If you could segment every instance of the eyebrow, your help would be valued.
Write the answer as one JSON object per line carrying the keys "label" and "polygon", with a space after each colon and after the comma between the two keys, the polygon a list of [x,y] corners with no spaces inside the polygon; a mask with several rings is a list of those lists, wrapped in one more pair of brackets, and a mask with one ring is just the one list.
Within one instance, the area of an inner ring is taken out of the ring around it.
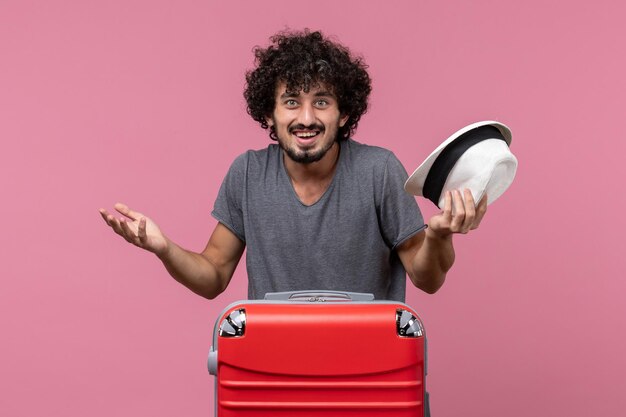
{"label": "eyebrow", "polygon": [[[325,97],[334,98],[334,95],[330,92],[325,90],[321,90],[312,95],[315,97]],[[292,98],[300,96],[300,92],[291,92],[287,91],[280,95],[281,100],[282,99],[287,98]]]}

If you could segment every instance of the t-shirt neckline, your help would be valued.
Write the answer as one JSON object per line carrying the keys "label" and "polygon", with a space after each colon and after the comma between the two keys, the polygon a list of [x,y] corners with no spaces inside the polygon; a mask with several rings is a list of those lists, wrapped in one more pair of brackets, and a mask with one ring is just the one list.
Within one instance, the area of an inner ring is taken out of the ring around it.
{"label": "t-shirt neckline", "polygon": [[343,162],[345,152],[344,145],[345,140],[343,141],[337,141],[339,146],[339,154],[334,174],[327,188],[317,200],[311,204],[307,205],[300,199],[296,191],[289,175],[287,172],[284,162],[284,157],[285,157],[283,149],[279,146],[278,148],[279,152],[279,161],[283,178],[291,192],[294,199],[304,208],[311,208],[316,206],[324,200],[328,198],[334,187],[340,172]]}

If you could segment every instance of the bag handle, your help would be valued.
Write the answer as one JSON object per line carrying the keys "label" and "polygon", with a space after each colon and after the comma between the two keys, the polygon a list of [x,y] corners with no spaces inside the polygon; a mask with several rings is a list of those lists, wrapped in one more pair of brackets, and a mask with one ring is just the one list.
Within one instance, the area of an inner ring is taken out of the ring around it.
{"label": "bag handle", "polygon": [[280,301],[297,301],[320,302],[324,302],[329,301],[333,302],[352,301],[374,301],[374,295],[370,293],[361,293],[337,291],[327,291],[321,290],[319,291],[298,291],[280,292],[266,293],[264,299],[265,300]]}

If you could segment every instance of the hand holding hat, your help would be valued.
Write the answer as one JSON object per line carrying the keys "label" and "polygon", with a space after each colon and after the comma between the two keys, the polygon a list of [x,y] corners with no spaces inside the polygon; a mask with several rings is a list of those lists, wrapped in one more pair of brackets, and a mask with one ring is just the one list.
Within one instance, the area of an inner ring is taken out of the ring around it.
{"label": "hand holding hat", "polygon": [[481,201],[476,204],[469,189],[465,189],[462,193],[460,190],[446,191],[444,198],[444,205],[442,208],[442,212],[431,217],[428,223],[427,233],[432,233],[438,237],[444,238],[455,233],[467,234],[470,231],[478,228],[487,210],[487,206],[488,196],[485,194]]}
{"label": "hand holding hat", "polygon": [[445,208],[447,195],[451,198],[455,208],[459,202],[469,203],[466,195],[459,201],[460,195],[455,196],[454,191],[468,189],[471,193],[472,201],[480,201],[485,193],[487,197],[486,204],[491,204],[504,193],[513,181],[517,166],[517,160],[509,148],[512,138],[510,129],[502,123],[491,121],[481,121],[462,128],[437,147],[407,180],[404,187],[408,193],[426,197],[441,209]]}

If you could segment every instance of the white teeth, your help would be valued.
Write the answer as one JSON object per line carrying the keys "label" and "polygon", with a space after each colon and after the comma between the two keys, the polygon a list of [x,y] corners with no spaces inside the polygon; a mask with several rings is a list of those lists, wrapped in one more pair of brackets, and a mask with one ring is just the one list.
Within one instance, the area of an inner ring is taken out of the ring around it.
{"label": "white teeth", "polygon": [[299,132],[301,133],[296,133],[296,136],[303,138],[307,138],[315,136],[319,133],[316,132]]}

